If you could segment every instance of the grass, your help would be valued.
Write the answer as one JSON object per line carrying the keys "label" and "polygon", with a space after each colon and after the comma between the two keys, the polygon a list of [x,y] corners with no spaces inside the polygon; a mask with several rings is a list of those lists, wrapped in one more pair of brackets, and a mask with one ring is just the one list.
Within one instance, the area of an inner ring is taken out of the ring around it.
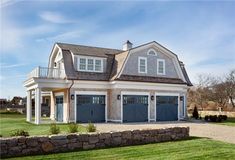
{"label": "grass", "polygon": [[218,124],[230,126],[235,126],[235,118],[229,118],[225,121],[220,122],[222,123],[218,123]]}
{"label": "grass", "polygon": [[42,160],[40,159],[46,160],[51,159],[55,160],[64,159],[75,160],[79,159],[88,160],[101,160],[106,159],[113,160],[120,159],[118,160],[133,159],[133,160],[140,159],[150,159],[159,160],[157,159],[175,160],[190,159],[197,160],[204,159],[208,160],[221,159],[219,160],[228,159],[234,159],[235,155],[235,145],[203,138],[190,138],[192,139],[180,141],[160,143],[143,145],[135,146],[121,147],[105,149],[101,149],[86,151],[82,151],[63,153],[46,155],[12,158],[12,160],[18,160],[22,159],[27,160]]}
{"label": "grass", "polygon": [[[23,129],[29,132],[29,135],[49,135],[49,132],[50,124],[43,124],[37,125],[26,122],[26,120],[25,115],[15,114],[0,114],[0,135],[2,135],[4,137],[9,137],[12,130],[21,129]],[[61,133],[68,133],[68,124],[58,124],[58,125],[60,128]],[[82,132],[86,132],[86,128],[84,126],[78,125],[78,131]]]}

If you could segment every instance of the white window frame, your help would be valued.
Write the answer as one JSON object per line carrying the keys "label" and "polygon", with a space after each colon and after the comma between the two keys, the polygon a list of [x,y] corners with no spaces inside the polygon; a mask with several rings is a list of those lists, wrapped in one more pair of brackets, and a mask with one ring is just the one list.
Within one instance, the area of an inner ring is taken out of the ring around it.
{"label": "white window frame", "polygon": [[[95,57],[83,56],[77,56],[77,69],[78,71],[87,72],[103,72],[103,62],[104,58]],[[86,59],[86,65],[85,70],[81,70],[80,67],[80,59],[82,58]],[[95,62],[96,60],[100,60],[101,62],[101,70],[99,71],[95,69]],[[93,61],[93,70],[88,70],[88,59],[92,59]]]}
{"label": "white window frame", "polygon": [[[153,49],[149,49],[147,53],[147,55],[153,56],[157,56],[157,52]],[[149,54],[152,50],[155,54],[154,55],[150,54]]]}
{"label": "white window frame", "polygon": [[[147,58],[145,57],[138,57],[138,73],[147,73]],[[140,71],[140,60],[144,60],[145,62],[145,71],[144,72]]]}
{"label": "white window frame", "polygon": [[[163,59],[157,59],[157,74],[160,75],[165,75],[165,60]],[[163,73],[160,73],[159,70],[159,62],[163,62]]]}

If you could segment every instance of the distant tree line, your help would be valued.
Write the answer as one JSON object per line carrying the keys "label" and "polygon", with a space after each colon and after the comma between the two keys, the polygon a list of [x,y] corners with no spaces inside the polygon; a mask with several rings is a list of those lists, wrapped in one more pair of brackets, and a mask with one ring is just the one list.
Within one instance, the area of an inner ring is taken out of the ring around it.
{"label": "distant tree line", "polygon": [[198,75],[198,84],[194,89],[190,89],[188,93],[188,100],[189,104],[193,102],[203,110],[203,104],[204,104],[209,101],[212,101],[216,103],[218,107],[222,107],[222,108],[226,107],[230,104],[234,109],[235,107],[235,102],[234,104],[235,98],[235,69],[234,69],[224,76],[213,76],[209,74],[202,74]]}

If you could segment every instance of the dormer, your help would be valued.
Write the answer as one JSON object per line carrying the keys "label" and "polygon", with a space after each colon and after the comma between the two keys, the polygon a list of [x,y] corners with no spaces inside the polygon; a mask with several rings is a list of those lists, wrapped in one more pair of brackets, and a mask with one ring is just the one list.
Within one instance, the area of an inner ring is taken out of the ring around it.
{"label": "dormer", "polygon": [[105,72],[105,68],[104,64],[106,64],[105,61],[106,63],[106,58],[96,57],[89,56],[77,55],[76,58],[76,62],[74,63],[76,63],[75,67],[76,65],[76,69],[77,71],[86,72]]}

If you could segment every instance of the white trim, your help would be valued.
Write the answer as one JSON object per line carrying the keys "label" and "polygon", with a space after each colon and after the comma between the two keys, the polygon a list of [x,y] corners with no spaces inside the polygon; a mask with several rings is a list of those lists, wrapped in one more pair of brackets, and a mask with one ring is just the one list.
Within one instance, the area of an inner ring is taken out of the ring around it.
{"label": "white trim", "polygon": [[143,95],[148,96],[148,122],[150,122],[150,92],[142,92],[128,91],[121,91],[121,123],[123,123],[123,95]]}
{"label": "white trim", "polygon": [[105,97],[105,121],[107,124],[108,115],[107,117],[108,112],[107,108],[108,109],[107,95],[107,91],[75,91],[74,95],[75,97],[75,102],[74,106],[75,114],[75,122],[77,122],[77,105],[76,107],[77,101],[77,95],[104,95]]}
{"label": "white trim", "polygon": [[155,106],[155,122],[157,118],[157,107],[156,100],[156,96],[177,96],[178,98],[178,109],[177,107],[178,111],[178,122],[180,119],[179,109],[180,97],[180,93],[165,92],[155,92],[155,98],[154,96],[155,102],[154,100]]}
{"label": "white trim", "polygon": [[53,94],[56,96],[64,96],[64,92],[57,92]]}
{"label": "white trim", "polygon": [[[157,74],[160,75],[165,75],[165,71],[166,69],[165,64],[165,60],[163,59],[157,59]],[[159,70],[159,62],[163,62],[163,73],[160,73]]]}
{"label": "white trim", "polygon": [[[86,72],[103,72],[104,69],[103,64],[103,60],[106,58],[95,57],[87,56],[83,56],[78,55],[74,56],[77,58],[77,64],[76,69],[77,71]],[[100,60],[101,64],[101,70],[99,71],[95,70],[95,62],[96,60]],[[80,60],[81,58],[85,59],[85,70],[81,70],[80,67]],[[88,70],[88,59],[94,60],[93,61],[93,70]]]}
{"label": "white trim", "polygon": [[[138,57],[138,73],[143,73],[147,73],[147,58],[145,57]],[[143,72],[140,70],[140,60],[144,60],[145,64],[145,71]]]}
{"label": "white trim", "polygon": [[[147,51],[147,55],[153,56],[157,56],[157,51],[156,53],[155,49],[152,48]],[[152,51],[153,51],[154,53],[154,55],[148,53]]]}

